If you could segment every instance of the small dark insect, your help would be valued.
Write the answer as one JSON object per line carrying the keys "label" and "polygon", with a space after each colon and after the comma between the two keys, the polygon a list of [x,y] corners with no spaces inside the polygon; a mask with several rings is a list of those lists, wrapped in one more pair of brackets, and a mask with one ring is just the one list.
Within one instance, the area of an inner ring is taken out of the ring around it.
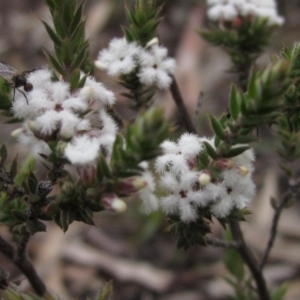
{"label": "small dark insect", "polygon": [[17,73],[19,72],[14,68],[6,64],[4,64],[0,62],[0,77],[1,77],[7,80],[7,85],[14,89],[13,101],[15,97],[15,91],[16,89],[21,93],[23,94],[26,100],[26,101],[28,105],[28,99],[24,92],[19,89],[22,86],[27,93],[33,89],[33,85],[27,81],[26,74],[32,72],[37,69],[35,69],[30,71],[25,71],[21,73]]}

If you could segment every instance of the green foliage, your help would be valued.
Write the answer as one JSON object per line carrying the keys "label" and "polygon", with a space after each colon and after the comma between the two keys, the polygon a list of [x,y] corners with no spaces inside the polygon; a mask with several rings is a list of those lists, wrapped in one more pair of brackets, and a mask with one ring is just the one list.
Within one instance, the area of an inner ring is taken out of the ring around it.
{"label": "green foliage", "polygon": [[83,8],[85,1],[69,0],[62,1],[46,0],[45,1],[50,10],[53,19],[54,29],[52,29],[50,25],[43,21],[43,23],[49,36],[52,40],[54,44],[55,56],[54,56],[45,50],[48,61],[53,70],[62,75],[63,79],[71,83],[71,89],[74,90],[80,87],[80,70],[88,72],[88,51],[89,41],[84,38],[85,19],[83,17]]}
{"label": "green foliage", "polygon": [[130,74],[122,75],[119,82],[119,83],[130,91],[122,93],[120,94],[130,100],[131,100],[131,108],[138,110],[142,108],[146,108],[150,106],[152,104],[154,95],[155,95],[155,88],[151,86],[152,87],[146,87],[142,84],[141,84],[136,71]]}
{"label": "green foliage", "polygon": [[9,86],[5,84],[5,79],[4,81],[1,77],[0,80],[0,110],[1,110],[5,111],[2,113],[4,114],[4,112],[7,112],[10,110],[12,103],[11,105],[12,97],[10,91],[10,90]]}
{"label": "green foliage", "polygon": [[280,285],[276,290],[272,292],[271,296],[271,300],[284,300],[288,289],[288,284],[286,283],[284,283]]}
{"label": "green foliage", "polygon": [[156,31],[160,21],[159,16],[162,7],[157,7],[155,0],[146,1],[144,0],[136,0],[134,9],[130,9],[129,7],[126,7],[126,17],[128,22],[128,26],[123,28],[126,40],[129,42],[136,42],[142,46],[145,47],[149,41],[153,39],[157,35]]}
{"label": "green foliage", "polygon": [[140,115],[134,124],[130,124],[126,129],[125,138],[120,137],[116,139],[113,149],[111,160],[110,162],[111,174],[118,177],[131,176],[142,171],[138,165],[141,161],[153,159],[160,154],[159,144],[167,137],[169,131],[169,126],[164,120],[162,109],[156,108],[152,108]]}
{"label": "green foliage", "polygon": [[[230,275],[231,276],[225,278],[226,282],[233,288],[234,292],[234,296],[230,296],[229,299],[234,300],[256,300],[257,298],[252,285],[252,280],[247,277],[245,272],[244,263],[243,259],[239,253],[239,252],[234,249],[226,249],[225,254],[223,258],[224,264],[226,268]],[[228,241],[232,241],[232,237],[229,231],[225,231],[225,239]]]}
{"label": "green foliage", "polygon": [[263,124],[270,124],[276,121],[282,112],[282,107],[284,104],[283,96],[289,87],[291,81],[288,75],[290,68],[289,62],[284,61],[278,61],[277,63],[261,72],[253,72],[249,80],[247,91],[243,94],[233,85],[230,95],[230,118],[218,120],[211,116],[211,122],[214,133],[219,139],[216,150],[212,146],[207,143],[205,144],[207,152],[212,159],[233,157],[238,155],[248,149],[247,146],[233,147],[238,144],[247,144],[256,140],[257,138],[251,135],[252,131],[259,126]]}
{"label": "green foliage", "polygon": [[209,224],[204,218],[200,217],[194,222],[188,223],[182,222],[178,216],[173,216],[168,219],[169,225],[167,229],[168,232],[178,236],[177,244],[177,248],[183,248],[185,251],[191,247],[198,246],[206,246],[205,235],[211,232]]}
{"label": "green foliage", "polygon": [[232,71],[240,75],[240,84],[244,87],[246,83],[251,66],[255,60],[262,52],[269,42],[270,38],[276,27],[267,25],[268,20],[265,18],[260,18],[252,19],[240,17],[239,25],[232,22],[225,23],[225,29],[216,27],[210,30],[204,31],[199,31],[200,36],[214,45],[223,47],[230,57],[233,64]]}
{"label": "green foliage", "polygon": [[55,298],[48,293],[44,296],[42,298],[28,293],[21,293],[11,288],[4,290],[0,290],[0,293],[1,299],[6,300],[57,300],[60,298]]}
{"label": "green foliage", "polygon": [[69,177],[60,183],[60,195],[49,200],[45,209],[45,215],[51,218],[65,232],[73,221],[80,221],[93,226],[93,214],[104,209],[100,199],[106,194],[111,193],[122,196],[125,192],[119,189],[119,180],[134,176],[139,176],[143,170],[139,165],[142,161],[154,159],[160,152],[159,145],[166,137],[169,131],[167,123],[164,121],[162,109],[157,108],[153,108],[142,114],[136,119],[135,123],[128,125],[123,136],[119,135],[116,139],[110,160],[109,162],[104,154],[100,154],[95,172],[96,176],[93,180],[87,181],[80,181],[75,184]]}
{"label": "green foliage", "polygon": [[[30,293],[25,293],[17,292],[17,289],[13,288],[9,287],[11,288],[3,289],[0,288],[0,296],[2,300],[58,300],[61,298],[57,297],[53,297],[50,293],[46,293],[43,297],[39,297]],[[88,297],[87,300],[112,300],[113,288],[112,282],[107,282],[109,283],[105,283],[99,292],[95,297],[91,298]]]}
{"label": "green foliage", "polygon": [[[126,7],[126,14],[128,26],[123,28],[126,40],[129,42],[135,42],[143,47],[146,47],[148,42],[157,36],[157,27],[160,21],[159,15],[161,11],[161,7],[157,7],[155,0],[146,1],[144,0],[137,0],[133,9]],[[134,70],[131,74],[122,75],[119,83],[130,91],[121,94],[131,100],[131,107],[137,110],[143,107],[145,108],[151,105],[155,92],[155,88],[151,86],[147,87],[142,84],[137,76],[138,70]]]}
{"label": "green foliage", "polygon": [[[289,76],[292,81],[292,83],[284,95],[284,105],[282,108],[282,115],[276,123],[276,142],[277,140],[276,150],[281,160],[281,168],[285,171],[288,176],[292,176],[293,171],[292,168],[292,163],[298,159],[300,155],[300,148],[299,144],[300,140],[300,62],[300,44],[296,43],[292,48],[285,48],[280,56],[287,60],[290,64]],[[281,59],[279,56],[273,59],[277,61]]]}
{"label": "green foliage", "polygon": [[98,295],[96,296],[94,300],[110,300],[112,299],[113,287],[112,282],[107,282],[109,283],[105,283]]}

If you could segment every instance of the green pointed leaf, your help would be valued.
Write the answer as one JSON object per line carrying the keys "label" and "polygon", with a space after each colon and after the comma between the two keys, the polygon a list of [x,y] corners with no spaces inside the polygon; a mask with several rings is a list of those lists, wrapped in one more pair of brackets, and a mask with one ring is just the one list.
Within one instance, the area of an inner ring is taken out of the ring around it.
{"label": "green pointed leaf", "polygon": [[227,270],[236,278],[240,281],[244,279],[245,274],[244,269],[244,264],[243,260],[238,252],[232,249],[226,249],[225,251],[225,255],[224,262]]}
{"label": "green pointed leaf", "polygon": [[101,155],[99,160],[98,163],[98,167],[101,169],[97,170],[97,173],[100,172],[104,175],[101,176],[104,176],[108,178],[111,176],[109,166],[107,164],[105,159],[103,155]]}
{"label": "green pointed leaf", "polygon": [[83,0],[82,3],[78,6],[76,11],[72,19],[72,22],[70,28],[71,33],[73,33],[76,28],[80,22],[82,18],[82,14],[84,2]]}
{"label": "green pointed leaf", "polygon": [[7,157],[7,148],[6,144],[3,144],[0,149],[0,155],[1,159],[0,161],[0,165],[3,166],[6,161]]}
{"label": "green pointed leaf", "polygon": [[27,219],[26,226],[26,230],[32,235],[38,232],[46,231],[46,225],[42,222],[37,219]]}
{"label": "green pointed leaf", "polygon": [[214,132],[219,139],[223,141],[226,139],[226,136],[224,132],[224,129],[221,123],[212,115],[209,116],[210,122]]}
{"label": "green pointed leaf", "polygon": [[46,29],[49,36],[57,47],[60,47],[61,46],[61,42],[60,38],[53,30],[45,21],[42,21],[42,22],[44,25]]}
{"label": "green pointed leaf", "polygon": [[232,86],[231,90],[230,99],[230,113],[231,117],[236,121],[240,113],[240,106],[241,98],[239,93],[236,87],[237,86]]}
{"label": "green pointed leaf", "polygon": [[70,224],[74,221],[75,218],[77,213],[75,209],[69,209],[67,212],[67,223]]}
{"label": "green pointed leaf", "polygon": [[70,83],[71,91],[73,91],[77,89],[78,88],[78,84],[80,80],[80,71],[79,69],[75,69],[72,73],[70,77],[70,81],[69,81]]}
{"label": "green pointed leaf", "polygon": [[68,222],[68,211],[61,211],[60,216],[60,221],[61,227],[64,233],[68,230],[69,223]]}
{"label": "green pointed leaf", "polygon": [[94,300],[111,300],[112,295],[113,291],[113,287],[112,282],[107,282],[109,283],[105,283],[103,287],[102,287],[100,292],[96,297]]}
{"label": "green pointed leaf", "polygon": [[230,152],[228,152],[222,156],[225,158],[230,158],[235,157],[241,154],[247,150],[250,149],[248,146],[243,146],[241,147],[233,148],[228,151]]}
{"label": "green pointed leaf", "polygon": [[63,40],[61,46],[61,55],[59,59],[60,63],[62,63],[66,65],[70,65],[72,62],[72,56],[73,58],[72,51],[72,44],[70,39],[67,38]]}
{"label": "green pointed leaf", "polygon": [[288,288],[288,284],[289,283],[285,282],[279,286],[279,288],[272,293],[271,298],[273,300],[285,300],[285,298],[284,298],[287,292]]}
{"label": "green pointed leaf", "polygon": [[208,154],[211,158],[216,159],[218,158],[218,156],[215,150],[208,142],[204,142],[204,144],[206,148]]}
{"label": "green pointed leaf", "polygon": [[71,66],[73,69],[77,68],[82,69],[82,66],[84,62],[87,58],[87,54],[88,52],[87,47],[82,47],[82,49],[78,52],[77,52],[76,56],[71,65]]}
{"label": "green pointed leaf", "polygon": [[14,179],[17,174],[18,166],[17,167],[18,163],[17,165],[18,158],[18,154],[17,154],[14,159],[11,165],[10,172],[11,178]]}
{"label": "green pointed leaf", "polygon": [[27,181],[29,189],[32,194],[35,194],[36,192],[36,190],[38,183],[37,179],[32,171],[31,170],[28,174]]}
{"label": "green pointed leaf", "polygon": [[22,211],[17,209],[13,209],[11,212],[14,218],[18,221],[22,222],[22,223],[27,221],[27,215],[26,213]]}
{"label": "green pointed leaf", "polygon": [[65,76],[65,72],[63,67],[61,65],[50,53],[45,50],[46,51],[44,51],[47,58],[49,62],[49,63],[53,68],[53,69],[63,76]]}
{"label": "green pointed leaf", "polygon": [[234,144],[247,144],[253,142],[257,142],[258,140],[259,139],[255,136],[240,136],[238,137],[233,139],[232,142]]}

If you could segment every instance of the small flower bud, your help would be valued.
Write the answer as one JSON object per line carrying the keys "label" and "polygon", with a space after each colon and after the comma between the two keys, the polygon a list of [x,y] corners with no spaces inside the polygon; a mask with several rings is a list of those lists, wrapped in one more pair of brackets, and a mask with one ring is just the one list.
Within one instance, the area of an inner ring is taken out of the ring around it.
{"label": "small flower bud", "polygon": [[80,91],[79,96],[85,100],[89,100],[89,99],[93,98],[94,94],[94,89],[91,87],[89,86],[85,86],[87,87],[83,87]]}
{"label": "small flower bud", "polygon": [[38,132],[37,129],[36,122],[35,122],[31,120],[30,119],[27,123],[28,129],[34,134],[36,134]]}
{"label": "small flower bud", "polygon": [[62,193],[67,194],[65,195],[69,195],[72,194],[74,190],[74,186],[73,183],[67,181],[65,182],[64,182],[61,188]]}
{"label": "small flower bud", "polygon": [[237,17],[232,20],[232,25],[234,28],[238,28],[241,27],[242,23],[242,19],[239,17]]}
{"label": "small flower bud", "polygon": [[106,209],[117,213],[121,213],[124,212],[127,208],[127,206],[125,202],[121,199],[116,196],[118,195],[111,193],[113,194],[106,194],[102,199],[102,203],[105,208]]}
{"label": "small flower bud", "polygon": [[237,168],[239,175],[243,176],[243,177],[247,175],[249,173],[249,169],[244,166],[238,166]]}
{"label": "small flower bud", "polygon": [[13,138],[17,138],[21,136],[24,132],[24,128],[19,128],[15,130],[11,133],[11,135]]}
{"label": "small flower bud", "polygon": [[61,128],[59,132],[60,135],[59,135],[62,140],[66,140],[67,141],[71,139],[74,135],[74,131],[71,127],[65,126]]}
{"label": "small flower bud", "polygon": [[198,178],[200,185],[200,186],[204,186],[208,185],[211,181],[211,177],[209,173],[205,171],[204,171],[202,172],[201,172]]}
{"label": "small flower bud", "polygon": [[229,170],[233,168],[234,164],[234,161],[230,159],[220,159],[218,160],[214,163],[214,167],[221,171],[225,170]]}
{"label": "small flower bud", "polygon": [[101,62],[103,61],[98,60],[94,62],[96,68],[102,71],[106,71],[107,69],[106,65]]}
{"label": "small flower bud", "polygon": [[64,156],[64,152],[66,147],[67,147],[67,143],[62,141],[59,141],[56,147],[56,152],[57,156],[62,157]]}
{"label": "small flower bud", "polygon": [[86,183],[91,183],[95,180],[96,174],[96,166],[93,164],[89,164],[87,165],[78,165],[77,167],[77,171],[79,176],[81,180],[82,181]]}
{"label": "small flower bud", "polygon": [[154,45],[157,45],[159,43],[159,39],[156,37],[152,38],[146,45],[145,48],[148,48]]}
{"label": "small flower bud", "polygon": [[131,177],[123,180],[118,181],[116,186],[116,190],[119,194],[128,195],[128,196],[132,195],[136,193],[147,186],[147,183],[143,178],[139,177]]}

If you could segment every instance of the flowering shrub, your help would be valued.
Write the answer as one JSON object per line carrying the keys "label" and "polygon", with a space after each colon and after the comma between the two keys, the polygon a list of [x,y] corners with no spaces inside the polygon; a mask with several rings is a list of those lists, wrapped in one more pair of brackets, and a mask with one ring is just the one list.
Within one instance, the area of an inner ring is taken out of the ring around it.
{"label": "flowering shrub", "polygon": [[[7,167],[8,147],[4,144],[0,150],[0,222],[6,225],[16,242],[16,249],[0,237],[0,251],[17,265],[28,279],[37,295],[53,299],[26,256],[26,245],[31,236],[46,229],[45,220],[55,222],[65,233],[75,220],[94,226],[93,214],[106,210],[118,213],[126,211],[128,196],[142,199],[141,211],[148,214],[155,210],[162,210],[168,223],[168,232],[177,236],[177,247],[187,249],[193,246],[218,246],[235,249],[231,253],[240,259],[241,270],[247,264],[256,287],[254,290],[243,272],[235,272],[230,264],[225,265],[235,278],[230,282],[236,292],[235,299],[282,300],[286,289],[281,287],[272,296],[267,286],[263,271],[276,236],[276,230],[281,212],[297,194],[297,187],[292,163],[300,157],[298,102],[300,93],[299,66],[300,47],[298,43],[291,49],[287,48],[266,67],[262,70],[255,66],[255,60],[262,52],[276,27],[283,24],[283,18],[277,14],[276,2],[269,0],[208,0],[208,18],[218,24],[212,29],[198,32],[200,36],[216,46],[222,46],[232,59],[231,71],[237,76],[229,94],[228,109],[221,117],[209,115],[213,136],[210,138],[200,137],[187,111],[175,78],[176,62],[157,38],[157,30],[161,9],[154,0],[136,0],[134,8],[125,9],[129,27],[124,27],[124,37],[112,39],[107,48],[100,51],[94,65],[118,81],[127,91],[121,94],[130,100],[130,107],[136,111],[136,119],[125,124],[113,109],[118,98],[92,75],[93,67],[88,56],[89,41],[84,38],[83,2],[71,1],[45,0],[53,20],[53,27],[44,22],[45,27],[54,44],[55,55],[45,50],[49,66],[28,73],[26,79],[34,88],[27,90],[13,81],[8,84],[16,95],[13,102],[7,88],[3,88],[0,108],[23,125],[11,134],[28,147],[38,162],[48,170],[46,178],[38,179],[31,167],[17,169],[17,157]],[[285,198],[274,205],[275,211],[268,243],[260,261],[255,258],[245,241],[239,224],[250,213],[249,205],[255,194],[255,186],[252,180],[254,156],[253,143],[259,141],[255,132],[264,123],[273,127],[281,144],[277,150],[282,162],[282,168],[291,184]],[[170,89],[186,131],[177,139],[170,139],[171,126],[165,121],[163,110],[152,105],[159,89]],[[218,220],[225,229],[230,228],[232,240],[219,240],[210,236],[213,219]],[[8,279],[0,271],[0,296],[4,299],[20,299],[15,291],[7,289]],[[97,299],[109,299],[112,292],[112,285],[106,285]],[[58,185],[57,194],[51,194],[54,185]]]}
{"label": "flowering shrub", "polygon": [[251,201],[254,195],[254,185],[252,181],[251,176],[253,169],[252,162],[254,159],[253,151],[250,149],[239,155],[231,159],[222,159],[214,161],[212,167],[221,172],[217,179],[212,178],[209,169],[201,169],[198,163],[197,158],[205,148],[203,141],[213,144],[213,139],[200,138],[195,135],[183,134],[177,144],[170,141],[165,141],[162,145],[164,155],[157,158],[156,163],[156,171],[162,175],[159,180],[161,186],[166,190],[167,196],[161,198],[162,210],[168,214],[180,214],[181,220],[188,223],[197,220],[197,208],[205,209],[208,208],[211,214],[217,218],[222,219],[227,217],[234,208],[244,209]]}
{"label": "flowering shrub", "polygon": [[254,0],[208,0],[207,3],[209,7],[207,13],[209,18],[213,21],[233,21],[236,17],[255,18],[267,18],[267,25],[283,25],[284,19],[278,15],[276,2],[273,0],[264,0],[260,1]]}

